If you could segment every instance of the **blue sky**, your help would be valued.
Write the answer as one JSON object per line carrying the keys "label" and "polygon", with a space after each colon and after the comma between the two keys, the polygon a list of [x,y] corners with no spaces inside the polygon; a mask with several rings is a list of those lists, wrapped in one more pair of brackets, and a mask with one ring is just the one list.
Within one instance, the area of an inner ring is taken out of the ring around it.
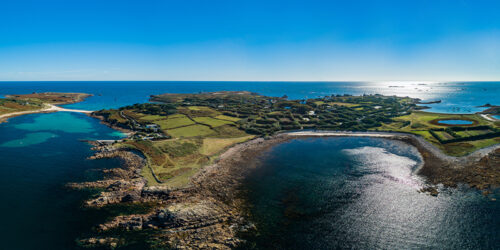
{"label": "blue sky", "polygon": [[260,80],[332,81],[351,80],[371,81],[388,80],[500,80],[500,1],[463,0],[447,1],[434,0],[364,1],[236,1],[201,0],[156,1],[54,0],[34,1],[17,0],[0,2],[0,80]]}

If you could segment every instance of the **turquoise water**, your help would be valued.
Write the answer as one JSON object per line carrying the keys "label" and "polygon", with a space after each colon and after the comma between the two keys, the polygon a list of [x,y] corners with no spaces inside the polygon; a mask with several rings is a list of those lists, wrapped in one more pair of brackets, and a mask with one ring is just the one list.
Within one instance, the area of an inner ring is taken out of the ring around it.
{"label": "turquoise water", "polygon": [[104,221],[107,214],[94,211],[81,209],[81,202],[89,193],[68,190],[63,186],[68,182],[95,179],[98,175],[95,169],[114,167],[118,166],[118,162],[114,160],[108,160],[90,161],[85,159],[92,154],[89,145],[78,140],[83,139],[116,139],[121,137],[113,130],[102,125],[96,120],[81,114],[67,113],[53,113],[49,114],[35,114],[16,117],[0,125],[0,195],[2,202],[0,213],[2,224],[0,231],[1,249],[75,249],[75,239],[90,231],[95,224]]}
{"label": "turquoise water", "polygon": [[[361,138],[350,139],[299,141],[277,147],[273,158],[267,158],[264,170],[258,171],[249,182],[248,195],[255,207],[254,214],[263,233],[259,237],[249,236],[250,243],[269,248],[292,245],[322,248],[353,247],[356,241],[360,242],[359,248],[404,248],[405,243],[415,248],[425,247],[440,248],[498,248],[498,241],[493,240],[498,233],[498,202],[489,202],[475,192],[465,190],[449,192],[436,198],[415,192],[422,182],[411,173],[420,161],[415,150],[390,141]],[[116,160],[85,161],[91,155],[90,146],[78,140],[87,139],[119,139],[122,134],[101,124],[97,120],[82,114],[61,112],[47,114],[33,114],[13,118],[0,126],[0,196],[3,200],[0,210],[2,224],[0,235],[1,249],[75,249],[75,239],[86,234],[98,223],[105,221],[109,212],[81,209],[81,202],[90,193],[73,191],[63,188],[67,182],[90,180],[100,177],[96,169],[119,166]],[[150,94],[173,93],[196,93],[202,91],[235,90],[247,90],[274,96],[288,95],[292,99],[345,93],[352,94],[374,93],[417,97],[427,101],[442,100],[441,104],[432,104],[431,111],[457,113],[475,112],[483,109],[475,107],[486,103],[499,104],[500,83],[440,83],[424,85],[411,84],[400,87],[391,87],[394,83],[386,84],[339,82],[274,82],[270,83],[226,82],[0,82],[0,95],[49,91],[94,93],[94,96],[83,102],[65,106],[72,108],[92,110],[117,107],[147,101]],[[285,205],[288,217],[283,217],[283,204],[291,204]],[[464,215],[462,221],[457,218],[458,214]],[[471,235],[461,239],[465,232]]]}
{"label": "turquoise water", "polygon": [[500,120],[500,115],[494,115],[493,118]]}
{"label": "turquoise water", "polygon": [[249,201],[252,220],[258,229],[258,233],[244,235],[248,242],[245,248],[264,249],[497,249],[500,245],[500,204],[482,196],[479,192],[466,189],[444,191],[435,197],[417,192],[423,181],[414,174],[421,161],[415,149],[400,142],[383,139],[351,138],[329,138],[299,139],[277,146],[262,157],[263,165],[247,179],[243,191],[244,195]]}
{"label": "turquoise water", "polygon": [[472,121],[464,120],[441,120],[437,122],[439,123],[438,124],[456,125],[469,125],[474,123]]}

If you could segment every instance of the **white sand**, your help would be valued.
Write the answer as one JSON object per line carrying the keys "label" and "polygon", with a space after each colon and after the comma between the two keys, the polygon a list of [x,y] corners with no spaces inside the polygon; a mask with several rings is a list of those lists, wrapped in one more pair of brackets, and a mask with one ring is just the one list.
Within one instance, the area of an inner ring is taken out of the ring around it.
{"label": "white sand", "polygon": [[0,119],[17,116],[26,114],[39,113],[59,112],[73,112],[90,114],[94,111],[81,110],[71,109],[62,108],[51,104],[45,104],[45,107],[41,109],[35,110],[17,112],[9,113],[1,115],[0,114]]}

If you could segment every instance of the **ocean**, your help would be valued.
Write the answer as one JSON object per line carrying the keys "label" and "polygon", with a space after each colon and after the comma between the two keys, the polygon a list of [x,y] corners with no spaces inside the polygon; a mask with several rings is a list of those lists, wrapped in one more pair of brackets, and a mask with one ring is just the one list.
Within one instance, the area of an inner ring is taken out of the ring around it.
{"label": "ocean", "polygon": [[483,110],[480,106],[488,103],[492,104],[500,102],[500,82],[469,82],[431,83],[383,82],[379,83],[361,82],[139,82],[62,82],[0,82],[0,96],[10,94],[22,94],[36,92],[81,92],[94,94],[95,95],[84,102],[66,106],[73,108],[95,110],[106,108],[115,108],[136,103],[148,102],[149,95],[167,93],[192,93],[227,90],[240,91],[245,90],[271,96],[281,96],[286,95],[291,99],[312,98],[335,94],[349,94],[353,95],[374,94],[405,96],[421,99],[426,102],[431,101],[442,101],[441,103],[425,105],[431,107],[428,112],[459,113],[473,113]]}
{"label": "ocean", "polygon": [[[259,234],[245,235],[249,243],[246,247],[263,248],[359,248],[364,249],[383,248],[500,249],[500,209],[498,201],[494,202],[475,191],[464,187],[454,190],[448,190],[435,197],[416,192],[423,181],[413,173],[421,160],[414,149],[397,142],[372,138],[328,138],[297,140],[275,147],[272,154],[262,155],[263,166],[248,179],[244,189],[251,208],[252,219],[260,230]],[[98,169],[118,166],[117,160],[86,160],[92,153],[89,145],[80,141],[86,139],[116,139],[124,136],[84,114],[62,113],[33,114],[12,118],[6,123],[0,124],[0,196],[3,200],[0,210],[2,225],[0,236],[2,249],[76,249],[75,239],[92,232],[92,227],[121,211],[82,209],[82,201],[93,193],[68,190],[64,185],[69,182],[99,179]],[[92,110],[118,107],[148,101],[150,94],[173,93],[193,93],[224,90],[246,90],[272,96],[287,96],[292,99],[310,98],[334,94],[376,94],[408,96],[441,103],[429,104],[431,112],[468,113],[480,111],[479,105],[500,103],[500,82],[422,83],[297,82],[0,82],[0,96],[38,92],[81,92],[95,94],[84,102],[68,105],[64,107]]]}

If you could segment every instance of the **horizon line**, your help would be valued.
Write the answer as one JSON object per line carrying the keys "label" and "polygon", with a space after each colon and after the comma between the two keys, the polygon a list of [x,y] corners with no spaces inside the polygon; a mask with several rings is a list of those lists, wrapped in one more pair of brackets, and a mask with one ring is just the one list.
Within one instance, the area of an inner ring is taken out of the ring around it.
{"label": "horizon line", "polygon": [[305,82],[303,83],[312,82],[363,82],[367,83],[374,82],[404,82],[408,83],[410,82],[415,83],[419,82],[430,83],[446,83],[469,82],[500,82],[500,78],[499,80],[0,80],[0,82],[229,82],[227,83],[234,82]]}

